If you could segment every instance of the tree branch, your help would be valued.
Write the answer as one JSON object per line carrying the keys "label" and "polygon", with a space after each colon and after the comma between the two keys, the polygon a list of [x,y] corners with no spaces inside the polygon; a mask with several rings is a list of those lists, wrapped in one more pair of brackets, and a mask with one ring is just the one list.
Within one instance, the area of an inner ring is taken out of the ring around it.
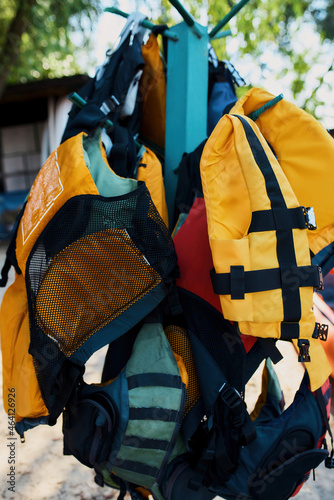
{"label": "tree branch", "polygon": [[17,62],[22,41],[22,36],[28,29],[31,22],[33,8],[36,3],[36,0],[19,0],[18,6],[15,14],[8,29],[6,37],[6,41],[0,53],[0,98],[1,98],[5,90],[8,78],[12,68]]}

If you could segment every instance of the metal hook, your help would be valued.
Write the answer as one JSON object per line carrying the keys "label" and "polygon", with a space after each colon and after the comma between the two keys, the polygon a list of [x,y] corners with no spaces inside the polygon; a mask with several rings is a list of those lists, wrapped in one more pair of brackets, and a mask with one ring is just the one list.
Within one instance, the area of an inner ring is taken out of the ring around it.
{"label": "metal hook", "polygon": [[272,107],[277,103],[284,98],[284,94],[280,94],[274,98],[266,103],[262,106],[256,110],[252,112],[247,116],[254,121],[264,112],[268,109]]}
{"label": "metal hook", "polygon": [[[80,95],[75,92],[71,92],[67,97],[68,99],[78,107],[81,109],[87,104],[86,100],[81,97]],[[113,124],[108,118],[105,122],[105,127],[107,130],[111,130],[113,128]]]}
{"label": "metal hook", "polygon": [[213,39],[218,32],[240,11],[249,1],[250,0],[242,0],[237,4],[236,4],[226,16],[213,28],[209,34],[209,39]]}
{"label": "metal hook", "polygon": [[[108,7],[110,8],[105,8],[104,11],[107,12],[113,13],[121,16],[125,18],[129,18],[129,14],[115,7]],[[178,41],[178,36],[170,30],[169,29],[165,29],[162,34],[164,36],[174,41]],[[142,22],[142,26],[143,26],[148,29],[152,30],[155,26],[153,23],[146,19],[145,18]]]}

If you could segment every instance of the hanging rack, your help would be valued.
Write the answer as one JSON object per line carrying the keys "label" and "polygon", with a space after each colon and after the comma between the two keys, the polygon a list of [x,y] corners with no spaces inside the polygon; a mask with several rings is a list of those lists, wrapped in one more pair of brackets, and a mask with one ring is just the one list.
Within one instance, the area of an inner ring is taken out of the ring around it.
{"label": "hanging rack", "polygon": [[210,31],[209,36],[210,39],[213,40],[221,29],[249,2],[249,0],[242,0],[237,4],[236,4],[226,16]]}
{"label": "hanging rack", "polygon": [[277,103],[284,98],[284,95],[282,93],[280,94],[271,100],[266,103],[262,106],[256,110],[250,113],[248,116],[250,118],[254,121],[256,121],[260,115],[266,111],[266,110],[271,108],[272,107]]}
{"label": "hanging rack", "polygon": [[[208,48],[212,40],[225,37],[232,34],[231,30],[220,31],[250,0],[242,0],[234,6],[231,10],[209,33],[207,27],[200,25],[178,0],[169,0],[185,21],[173,26],[173,30],[166,28],[161,34],[167,38],[168,44],[166,115],[164,170],[166,197],[171,227],[173,224],[175,199],[178,179],[177,169],[183,155],[192,151],[207,137],[207,107],[208,85]],[[72,93],[69,99],[77,105],[82,108],[86,103],[80,96]],[[103,10],[128,18],[128,14],[115,7],[110,7]],[[142,25],[151,30],[156,26],[146,19],[142,21]],[[112,128],[112,123],[108,119],[104,126]]]}
{"label": "hanging rack", "polygon": [[[79,108],[82,109],[87,103],[80,95],[75,92],[71,92],[67,97],[69,100]],[[108,119],[107,119],[104,124],[106,130],[108,131],[112,130],[113,126],[113,123]]]}
{"label": "hanging rack", "polygon": [[[129,14],[115,7],[109,7],[104,9],[105,12],[108,12],[116,14],[122,16],[120,17],[128,18]],[[173,31],[168,28],[166,28],[162,33],[162,35],[171,40],[175,41],[179,40],[177,36]],[[145,19],[141,22],[142,26],[148,29],[152,30],[155,26],[153,23],[146,19]]]}
{"label": "hanging rack", "polygon": [[[74,104],[81,109],[88,103],[78,94],[76,92],[72,92],[66,97]],[[113,123],[111,120],[107,119],[104,123],[104,127],[108,133],[109,132],[113,129]],[[135,140],[135,144],[139,152],[140,152],[144,145]]]}
{"label": "hanging rack", "polygon": [[199,29],[199,26],[194,18],[184,7],[178,0],[169,0],[169,1],[176,9],[180,14],[188,26],[193,32],[197,37],[201,38],[203,34],[201,29]]}
{"label": "hanging rack", "polygon": [[232,36],[233,34],[232,30],[230,29],[217,33],[212,39],[211,37],[211,40],[215,40],[227,37],[228,36]]}

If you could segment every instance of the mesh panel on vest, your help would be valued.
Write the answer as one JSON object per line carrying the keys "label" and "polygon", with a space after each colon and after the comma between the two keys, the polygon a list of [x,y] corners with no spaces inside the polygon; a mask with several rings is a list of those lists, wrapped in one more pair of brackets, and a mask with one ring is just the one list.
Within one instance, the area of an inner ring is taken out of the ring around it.
{"label": "mesh panel on vest", "polygon": [[201,394],[193,357],[190,342],[186,330],[176,325],[170,325],[165,328],[165,333],[173,351],[177,354],[182,357],[189,379],[187,389],[187,395],[184,416],[186,415],[199,399]]}
{"label": "mesh panel on vest", "polygon": [[140,299],[161,281],[160,276],[147,262],[124,230],[116,229],[110,229],[93,235],[87,236],[73,243],[56,255],[49,267],[40,286],[36,299],[35,308],[36,319],[41,329],[58,343],[60,349],[65,355],[70,356],[92,335],[99,329],[107,324],[129,308],[132,304]]}
{"label": "mesh panel on vest", "polygon": [[[30,352],[33,356],[37,375],[46,404],[51,387],[65,359],[77,351],[92,335],[129,309],[138,301],[163,282],[168,285],[172,278],[177,262],[174,246],[167,229],[152,202],[145,185],[141,184],[138,189],[124,196],[109,198],[93,195],[81,195],[69,199],[54,216],[37,239],[27,262],[26,275],[30,323]],[[54,355],[47,356],[42,365],[36,358],[51,346]],[[129,330],[138,320],[130,314],[127,318]]]}

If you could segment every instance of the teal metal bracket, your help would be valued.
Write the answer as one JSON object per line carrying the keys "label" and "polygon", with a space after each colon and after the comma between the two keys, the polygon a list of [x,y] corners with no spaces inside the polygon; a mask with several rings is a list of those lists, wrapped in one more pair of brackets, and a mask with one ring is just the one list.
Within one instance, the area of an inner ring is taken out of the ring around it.
{"label": "teal metal bracket", "polygon": [[[82,109],[87,103],[80,95],[75,92],[71,92],[67,97],[69,100],[79,108]],[[107,132],[111,132],[114,126],[112,121],[108,119],[106,119],[103,125],[103,127]],[[138,151],[139,156],[141,151],[141,156],[143,155],[144,149],[143,145],[137,141],[135,141],[136,146]]]}
{"label": "teal metal bracket", "polygon": [[254,121],[256,121],[258,117],[268,109],[269,109],[275,105],[277,103],[284,98],[284,95],[282,93],[280,94],[256,110],[252,112],[247,116]]}
{"label": "teal metal bracket", "polygon": [[[122,16],[120,17],[128,18],[129,14],[115,7],[108,7],[103,10],[106,12],[108,12],[116,14]],[[170,40],[176,41],[178,40],[177,35],[171,30],[166,28],[163,32],[162,34],[167,38],[172,39]],[[152,30],[155,26],[153,23],[146,19],[145,18],[141,24],[146,28]]]}
{"label": "teal metal bracket", "polygon": [[210,40],[214,39],[220,30],[238,13],[249,1],[250,0],[242,0],[237,3],[223,19],[210,31],[209,36]]}
{"label": "teal metal bracket", "polygon": [[169,1],[178,11],[183,18],[185,22],[197,37],[201,38],[202,36],[202,31],[200,26],[193,17],[184,7],[178,0],[169,0]]}
{"label": "teal metal bracket", "polygon": [[224,38],[228,36],[232,36],[233,34],[232,30],[230,29],[226,29],[228,30],[225,30],[216,34],[215,36],[210,38],[211,42],[213,40]]}
{"label": "teal metal bracket", "polygon": [[[71,92],[67,97],[68,99],[78,107],[81,109],[88,103],[80,96],[80,95],[75,92]],[[104,124],[104,127],[107,129],[105,130],[111,131],[113,127],[113,123],[108,119],[107,119]]]}
{"label": "teal metal bracket", "polygon": [[167,204],[171,230],[173,224],[175,199],[178,177],[177,169],[184,153],[191,153],[207,136],[207,110],[208,88],[208,51],[209,41],[207,28],[196,23],[196,31],[200,33],[200,38],[189,26],[185,21],[172,27],[179,39],[177,43],[168,42],[167,86],[165,152],[165,163],[164,174]]}

